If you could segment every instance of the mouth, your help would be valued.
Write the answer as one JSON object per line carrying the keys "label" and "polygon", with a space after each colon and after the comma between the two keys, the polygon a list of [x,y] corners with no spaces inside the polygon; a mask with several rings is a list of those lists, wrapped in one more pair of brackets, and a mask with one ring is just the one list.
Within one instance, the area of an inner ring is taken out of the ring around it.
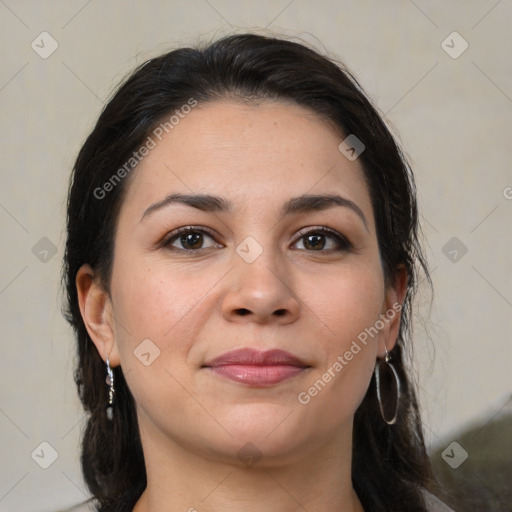
{"label": "mouth", "polygon": [[311,367],[292,354],[281,350],[274,350],[262,351],[246,348],[228,352],[204,364],[203,367],[220,376],[253,387],[267,387],[282,382],[298,375]]}

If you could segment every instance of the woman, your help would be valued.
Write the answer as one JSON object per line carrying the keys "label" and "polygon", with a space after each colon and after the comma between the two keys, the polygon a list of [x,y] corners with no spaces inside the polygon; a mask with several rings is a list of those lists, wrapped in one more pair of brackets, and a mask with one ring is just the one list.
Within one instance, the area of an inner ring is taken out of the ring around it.
{"label": "woman", "polygon": [[68,298],[68,319],[76,331],[79,358],[76,379],[82,403],[90,415],[83,440],[82,465],[85,479],[100,511],[170,511],[402,511],[448,510],[432,496],[435,488],[424,444],[416,398],[404,359],[404,347],[410,340],[410,309],[420,267],[428,274],[417,238],[418,223],[413,177],[392,136],[349,72],[299,43],[247,34],[228,37],[200,49],[183,48],[146,62],[128,78],[111,99],[77,157],[69,193],[65,276]]}

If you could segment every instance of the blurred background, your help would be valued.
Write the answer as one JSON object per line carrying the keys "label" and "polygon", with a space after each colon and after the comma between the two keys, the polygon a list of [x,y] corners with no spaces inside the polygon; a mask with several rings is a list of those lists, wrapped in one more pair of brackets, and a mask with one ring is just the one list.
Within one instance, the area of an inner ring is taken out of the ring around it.
{"label": "blurred background", "polygon": [[512,166],[512,30],[512,3],[508,0],[451,1],[433,0],[390,0],[386,2],[351,0],[224,0],[150,1],[55,0],[51,2],[0,0],[0,68],[1,148],[0,224],[2,232],[0,259],[0,307],[2,334],[0,365],[0,512],[48,512],[63,509],[88,498],[79,468],[79,438],[85,422],[73,380],[75,349],[73,335],[61,315],[60,271],[63,252],[67,182],[76,154],[116,84],[135,66],[162,52],[237,32],[255,31],[297,38],[344,62],[352,70],[401,142],[416,174],[424,235],[435,291],[422,286],[415,321],[414,366],[417,376],[427,439],[437,473],[447,487],[447,501],[457,510],[512,511],[512,340]]}

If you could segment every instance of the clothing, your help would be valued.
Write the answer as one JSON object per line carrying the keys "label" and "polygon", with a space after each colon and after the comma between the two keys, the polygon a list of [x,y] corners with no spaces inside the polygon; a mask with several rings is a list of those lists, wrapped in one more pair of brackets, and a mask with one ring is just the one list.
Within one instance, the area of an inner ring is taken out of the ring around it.
{"label": "clothing", "polygon": [[425,502],[427,506],[427,510],[430,512],[455,512],[435,496],[425,491],[424,494]]}

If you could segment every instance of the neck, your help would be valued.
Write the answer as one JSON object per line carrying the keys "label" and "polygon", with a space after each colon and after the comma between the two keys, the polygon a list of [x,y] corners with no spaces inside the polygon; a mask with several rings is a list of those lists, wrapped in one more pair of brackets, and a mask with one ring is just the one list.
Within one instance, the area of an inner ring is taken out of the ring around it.
{"label": "neck", "polygon": [[274,512],[288,512],[321,510],[325,512],[364,512],[352,485],[351,478],[351,450],[352,434],[351,427],[330,443],[321,443],[309,450],[303,447],[301,455],[286,456],[287,461],[278,456],[269,461],[264,457],[245,464],[221,455],[199,454],[179,443],[171,441],[152,425],[144,424],[140,428],[147,473],[147,487],[132,512],[158,512],[162,510],[197,512],[212,512],[221,510],[225,512],[260,512],[265,509]]}

